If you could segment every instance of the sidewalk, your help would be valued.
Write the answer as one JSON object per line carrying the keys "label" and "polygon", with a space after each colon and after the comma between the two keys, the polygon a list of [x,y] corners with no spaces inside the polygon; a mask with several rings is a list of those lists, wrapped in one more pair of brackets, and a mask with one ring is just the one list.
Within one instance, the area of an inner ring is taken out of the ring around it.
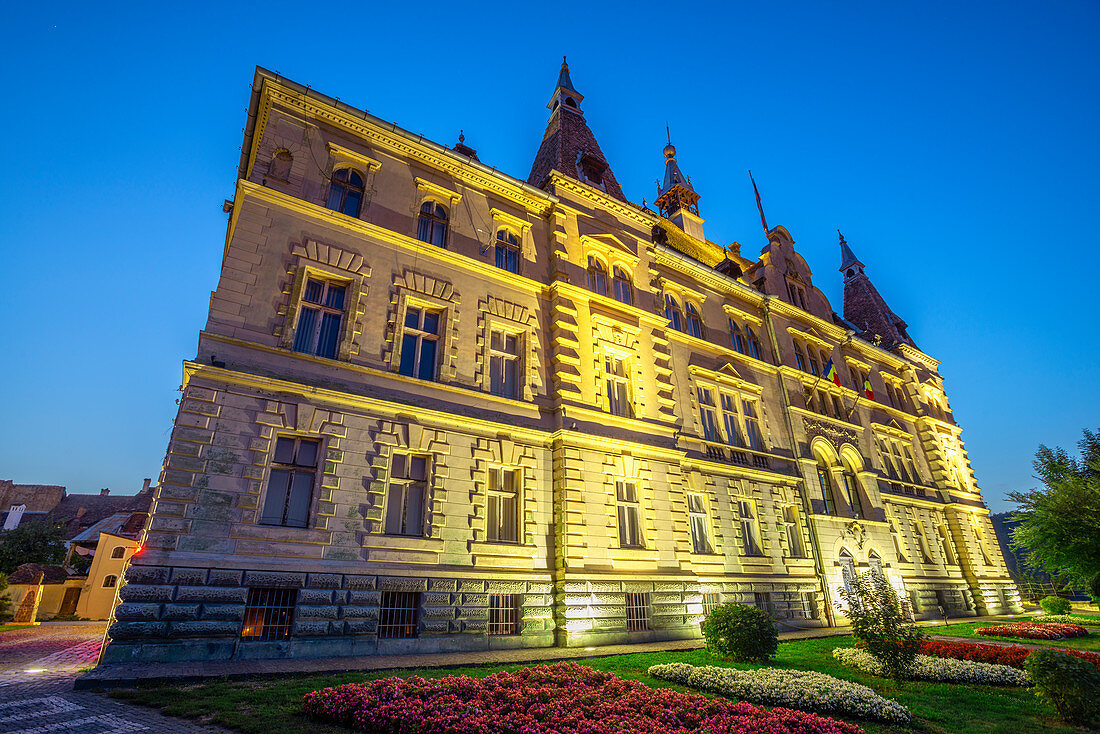
{"label": "sidewalk", "polygon": [[[76,689],[131,687],[143,682],[195,682],[208,678],[240,679],[255,676],[334,673],[399,669],[461,667],[485,664],[543,663],[637,653],[700,649],[705,645],[701,639],[578,648],[549,647],[452,653],[299,659],[243,660],[226,660],[168,663],[133,663],[102,665],[75,680]],[[849,627],[824,627],[780,632],[780,641],[822,638],[849,634]],[[1008,616],[964,617],[966,622],[1002,620]],[[937,619],[917,622],[921,628],[943,623]]]}

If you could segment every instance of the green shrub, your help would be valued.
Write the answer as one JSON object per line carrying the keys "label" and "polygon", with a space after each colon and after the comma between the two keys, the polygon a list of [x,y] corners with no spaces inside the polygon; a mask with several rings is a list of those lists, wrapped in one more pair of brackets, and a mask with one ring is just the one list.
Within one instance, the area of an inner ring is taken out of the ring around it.
{"label": "green shrub", "polygon": [[1091,663],[1055,650],[1035,650],[1024,659],[1024,668],[1036,687],[1036,694],[1050,702],[1064,719],[1071,724],[1090,726],[1100,725],[1100,671]]}
{"label": "green shrub", "polygon": [[852,634],[881,664],[886,675],[895,679],[903,679],[907,677],[921,648],[924,637],[909,621],[898,595],[881,571],[872,571],[856,575],[850,587],[841,587],[838,592],[845,605],[837,604],[838,609],[844,612],[851,622]]}
{"label": "green shrub", "polygon": [[1050,595],[1043,598],[1039,603],[1042,609],[1049,614],[1063,615],[1071,613],[1072,605],[1068,600],[1054,595]]}
{"label": "green shrub", "polygon": [[7,621],[11,616],[11,601],[8,592],[8,578],[6,574],[0,573],[0,622]]}
{"label": "green shrub", "polygon": [[1100,607],[1100,573],[1097,573],[1089,579],[1086,585],[1086,589],[1094,604]]}
{"label": "green shrub", "polygon": [[768,661],[776,654],[778,645],[778,631],[773,621],[767,613],[755,607],[736,603],[728,603],[717,607],[708,614],[703,625],[703,633],[706,639],[706,647],[708,651],[723,658],[738,661]]}

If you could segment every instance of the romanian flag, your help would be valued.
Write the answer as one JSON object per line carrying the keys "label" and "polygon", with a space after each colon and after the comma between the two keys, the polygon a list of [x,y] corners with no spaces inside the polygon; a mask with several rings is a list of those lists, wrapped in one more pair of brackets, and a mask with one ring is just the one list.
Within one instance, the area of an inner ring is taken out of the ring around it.
{"label": "romanian flag", "polygon": [[841,383],[838,371],[834,365],[831,358],[826,365],[824,370],[823,377],[829,380],[839,387]]}
{"label": "romanian flag", "polygon": [[869,377],[864,379],[863,383],[863,387],[866,397],[870,400],[874,401],[874,393],[870,382]]}

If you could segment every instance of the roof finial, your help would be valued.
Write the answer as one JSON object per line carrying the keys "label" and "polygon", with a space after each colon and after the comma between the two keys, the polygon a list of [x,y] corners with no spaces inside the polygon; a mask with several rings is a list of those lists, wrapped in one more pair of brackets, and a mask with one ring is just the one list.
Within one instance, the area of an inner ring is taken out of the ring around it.
{"label": "roof finial", "polygon": [[458,137],[459,143],[463,143],[465,139],[464,136],[464,132],[461,128],[460,130],[460,134]]}
{"label": "roof finial", "polygon": [[671,145],[671,141],[669,125],[667,121],[666,122],[666,136],[668,144]]}
{"label": "roof finial", "polygon": [[839,239],[839,243],[842,245],[846,245],[846,241],[839,228],[837,228],[838,235]]}

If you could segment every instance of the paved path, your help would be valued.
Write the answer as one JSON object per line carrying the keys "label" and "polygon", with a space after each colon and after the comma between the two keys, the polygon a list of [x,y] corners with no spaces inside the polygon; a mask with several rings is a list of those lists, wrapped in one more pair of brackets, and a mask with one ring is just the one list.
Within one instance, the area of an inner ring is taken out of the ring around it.
{"label": "paved path", "polygon": [[73,681],[83,671],[95,665],[106,623],[86,622],[50,623],[0,633],[0,733],[41,734],[135,734],[141,732],[152,734],[196,734],[222,730],[202,727],[189,722],[164,716],[154,710],[122,703],[97,694],[73,690]]}
{"label": "paved path", "polygon": [[[704,645],[703,639],[685,640],[578,648],[544,647],[468,652],[302,659],[298,658],[267,660],[223,660],[176,663],[131,663],[106,665],[84,674],[76,683],[79,690],[115,687],[131,687],[142,681],[165,681],[190,682],[213,677],[237,679],[260,675],[284,675],[386,670],[431,667],[452,667],[489,664],[541,663],[635,653],[696,649]],[[849,628],[817,627],[780,632],[780,641],[828,637],[849,634]],[[1005,617],[968,617],[965,622],[1003,620]],[[943,622],[928,619],[917,624],[922,627],[932,627]]]}

